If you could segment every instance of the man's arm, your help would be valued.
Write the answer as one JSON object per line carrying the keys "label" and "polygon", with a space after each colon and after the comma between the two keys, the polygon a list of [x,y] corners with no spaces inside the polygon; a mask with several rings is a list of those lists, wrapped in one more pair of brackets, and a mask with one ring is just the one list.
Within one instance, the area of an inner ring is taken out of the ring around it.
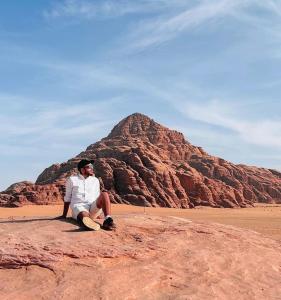
{"label": "man's arm", "polygon": [[57,218],[66,218],[69,208],[71,200],[72,192],[72,187],[73,187],[71,179],[69,178],[66,183],[66,190],[64,198],[64,203],[63,214],[59,217]]}
{"label": "man's arm", "polygon": [[70,202],[64,202],[64,204],[63,215],[60,217],[65,218],[67,217],[68,209],[69,211]]}

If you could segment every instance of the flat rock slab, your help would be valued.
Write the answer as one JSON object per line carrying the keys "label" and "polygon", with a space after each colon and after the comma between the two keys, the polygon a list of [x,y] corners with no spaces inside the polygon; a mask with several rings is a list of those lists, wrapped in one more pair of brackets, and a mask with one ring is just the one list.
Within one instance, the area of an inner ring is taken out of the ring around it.
{"label": "flat rock slab", "polygon": [[81,230],[74,222],[54,220],[47,218],[31,218],[8,220],[0,219],[0,299],[201,299],[281,299],[281,244],[256,232],[213,223],[199,223],[176,217],[162,217],[142,215],[124,215],[115,217],[118,225],[117,230],[112,232],[101,230],[97,232]]}

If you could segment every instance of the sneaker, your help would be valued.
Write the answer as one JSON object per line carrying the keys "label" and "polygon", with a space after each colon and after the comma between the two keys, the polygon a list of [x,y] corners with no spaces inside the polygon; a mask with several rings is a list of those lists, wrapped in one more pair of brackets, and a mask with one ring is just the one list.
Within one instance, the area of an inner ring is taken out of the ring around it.
{"label": "sneaker", "polygon": [[114,230],[116,227],[116,225],[111,217],[109,217],[104,220],[102,228],[106,230]]}
{"label": "sneaker", "polygon": [[83,217],[82,222],[84,226],[88,229],[96,231],[100,229],[100,225],[94,221],[89,217]]}

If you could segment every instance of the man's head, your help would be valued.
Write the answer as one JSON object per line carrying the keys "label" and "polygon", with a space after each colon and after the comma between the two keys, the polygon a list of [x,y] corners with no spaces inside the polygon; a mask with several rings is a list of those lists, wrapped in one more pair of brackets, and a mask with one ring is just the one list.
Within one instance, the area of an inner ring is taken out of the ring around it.
{"label": "man's head", "polygon": [[93,167],[92,162],[86,159],[82,159],[78,164],[77,166],[78,170],[82,175],[88,177],[86,176],[90,176],[94,175]]}

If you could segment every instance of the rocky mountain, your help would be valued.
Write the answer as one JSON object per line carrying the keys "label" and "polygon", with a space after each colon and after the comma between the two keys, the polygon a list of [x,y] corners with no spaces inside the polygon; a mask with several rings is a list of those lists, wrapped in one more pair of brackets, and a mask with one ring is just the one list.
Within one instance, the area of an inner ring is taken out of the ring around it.
{"label": "rocky mountain", "polygon": [[197,147],[186,141],[182,133],[164,127],[148,117],[139,113],[135,113],[124,119],[115,126],[107,137],[91,145],[83,152],[63,163],[50,166],[39,175],[35,183],[27,182],[22,182],[14,184],[0,194],[0,206],[18,206],[26,204],[50,204],[61,203],[63,199],[65,179],[69,176],[77,172],[76,167],[78,161],[83,158],[94,160],[95,174],[100,180],[102,187],[109,192],[113,203],[122,203],[138,205],[184,208],[191,208],[201,205],[216,207],[246,207],[256,202],[275,203],[281,203],[281,173],[274,170],[243,165],[236,165],[223,159],[209,155],[201,147]]}

